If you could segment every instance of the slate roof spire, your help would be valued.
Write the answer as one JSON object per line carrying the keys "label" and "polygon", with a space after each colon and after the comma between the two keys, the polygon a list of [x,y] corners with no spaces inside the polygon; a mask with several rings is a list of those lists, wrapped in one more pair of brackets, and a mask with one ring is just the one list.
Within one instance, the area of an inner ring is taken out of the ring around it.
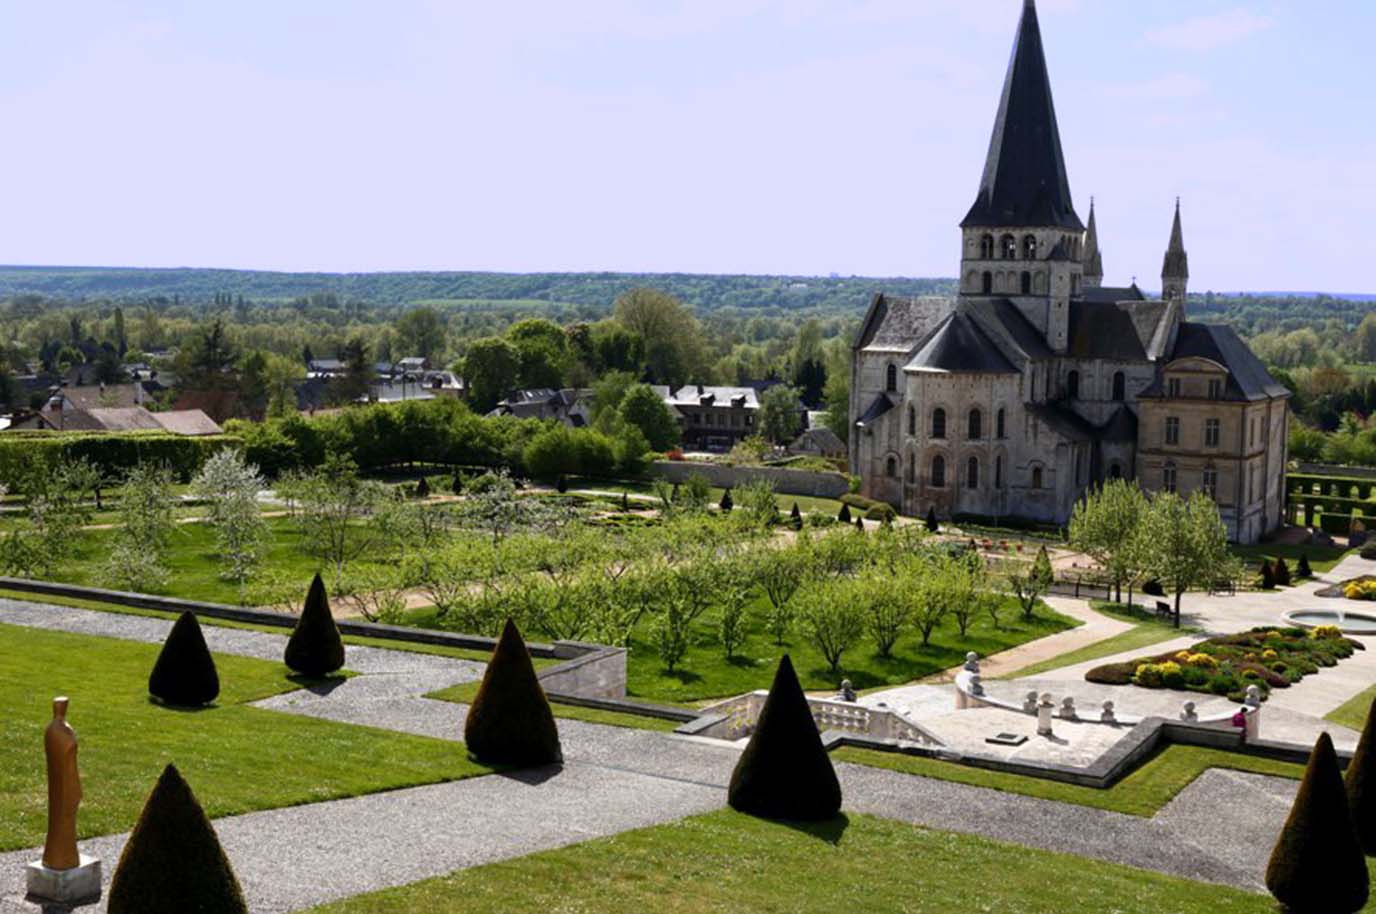
{"label": "slate roof spire", "polygon": [[1183,243],[1183,236],[1180,207],[1180,200],[1177,196],[1173,226],[1170,241],[1164,259],[1162,273],[1163,280],[1175,279],[1182,280],[1187,280],[1189,276],[1188,261],[1188,256]]}
{"label": "slate roof spire", "polygon": [[1004,86],[978,196],[961,227],[1054,227],[1077,231],[1085,228],[1074,210],[1057,125],[1037,13],[1034,0],[1025,0],[1023,11]]}
{"label": "slate roof spire", "polygon": [[1086,288],[1096,288],[1101,286],[1103,277],[1102,257],[1097,236],[1097,228],[1094,201],[1091,197],[1091,208],[1089,214],[1083,258],[1084,267],[1083,274],[1083,281]]}

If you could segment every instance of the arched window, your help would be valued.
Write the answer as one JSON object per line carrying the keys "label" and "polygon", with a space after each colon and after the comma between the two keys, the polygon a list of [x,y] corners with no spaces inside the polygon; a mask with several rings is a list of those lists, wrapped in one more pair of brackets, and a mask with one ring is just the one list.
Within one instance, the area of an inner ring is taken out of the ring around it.
{"label": "arched window", "polygon": [[1040,490],[1043,486],[1043,469],[1039,466],[1032,467],[1031,484],[1032,489]]}
{"label": "arched window", "polygon": [[915,407],[910,405],[907,412],[908,418],[908,436],[914,436],[917,434],[917,423]]}
{"label": "arched window", "polygon": [[1112,399],[1116,401],[1121,401],[1125,400],[1125,374],[1120,371],[1114,374],[1112,385]]}
{"label": "arched window", "polygon": [[897,382],[897,367],[892,364],[888,364],[886,371],[886,390],[889,392],[896,392],[898,387]]}
{"label": "arched window", "polygon": [[1122,479],[1122,473],[1121,466],[1116,461],[1110,465],[1109,472],[1109,479]]}
{"label": "arched window", "polygon": [[996,437],[1003,440],[1006,436],[1005,429],[1005,410],[1001,408],[996,412]]}
{"label": "arched window", "polygon": [[1013,235],[1009,234],[1004,234],[1000,240],[1000,255],[1003,260],[1015,260],[1017,257],[1017,242]]}
{"label": "arched window", "polygon": [[912,485],[916,483],[916,455],[910,453],[908,458],[907,469],[907,484]]}
{"label": "arched window", "polygon": [[931,473],[931,485],[936,488],[941,488],[945,486],[945,462],[943,457],[939,455],[932,458]]}
{"label": "arched window", "polygon": [[996,489],[1003,489],[1003,469],[1002,456],[997,456],[995,463],[995,470],[994,485]]}
{"label": "arched window", "polygon": [[968,417],[968,433],[967,437],[972,440],[979,440],[982,436],[982,412],[977,408],[970,410]]}
{"label": "arched window", "polygon": [[1024,237],[1023,242],[1023,257],[1027,260],[1035,260],[1037,257],[1038,247],[1036,237],[1030,234]]}
{"label": "arched window", "polygon": [[967,488],[973,490],[978,488],[979,478],[979,462],[977,458],[972,456],[967,460]]}
{"label": "arched window", "polygon": [[982,294],[987,295],[992,294],[993,288],[993,275],[989,270],[982,273]]}
{"label": "arched window", "polygon": [[991,260],[994,256],[994,237],[990,234],[986,234],[981,237],[980,246],[980,258],[986,260]]}
{"label": "arched window", "polygon": [[1080,376],[1078,370],[1071,370],[1067,376],[1066,386],[1067,396],[1073,399],[1079,397],[1079,386]]}
{"label": "arched window", "polygon": [[1028,271],[1021,272],[1021,295],[1032,295],[1032,274]]}
{"label": "arched window", "polygon": [[944,439],[946,436],[946,415],[944,409],[938,408],[933,411],[932,418],[932,428],[931,437],[935,439]]}
{"label": "arched window", "polygon": [[886,476],[889,478],[898,478],[898,467],[897,460],[894,456],[887,457],[886,466]]}

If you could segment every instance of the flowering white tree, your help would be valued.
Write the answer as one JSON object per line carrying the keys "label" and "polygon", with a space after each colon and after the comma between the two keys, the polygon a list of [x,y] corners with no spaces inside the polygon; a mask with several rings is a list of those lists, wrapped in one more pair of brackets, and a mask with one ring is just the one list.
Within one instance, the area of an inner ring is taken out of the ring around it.
{"label": "flowering white tree", "polygon": [[242,603],[247,582],[257,567],[268,533],[267,526],[260,514],[258,495],[265,485],[257,467],[246,463],[240,453],[226,448],[208,459],[193,483],[193,492],[208,502],[209,510],[208,521],[215,529],[220,557],[225,566],[224,577],[238,584]]}

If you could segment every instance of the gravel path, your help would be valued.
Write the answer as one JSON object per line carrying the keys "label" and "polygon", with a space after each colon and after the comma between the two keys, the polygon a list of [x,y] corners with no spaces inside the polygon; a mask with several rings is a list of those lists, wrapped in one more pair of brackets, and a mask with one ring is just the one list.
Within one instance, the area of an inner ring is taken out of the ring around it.
{"label": "gravel path", "polygon": [[[215,824],[256,914],[287,912],[323,902],[720,808],[739,747],[693,738],[563,720],[558,722],[567,762],[563,767],[500,775],[220,819]],[[1255,890],[1260,888],[1264,857],[1283,819],[1293,785],[1273,779],[1209,771],[1152,820],[853,765],[838,765],[849,810]],[[361,673],[328,690],[291,692],[257,703],[261,707],[458,741],[466,707],[420,697],[429,691],[480,677],[482,664],[407,652],[349,647],[348,667]],[[169,621],[0,599],[0,622],[154,642],[166,636]],[[206,639],[215,651],[272,659],[280,658],[285,636],[206,626]],[[23,867],[37,851],[0,853],[0,914],[29,914],[17,891]],[[82,849],[103,859],[108,880],[125,837],[116,835],[82,842]],[[1237,803],[1240,793],[1266,801]]]}

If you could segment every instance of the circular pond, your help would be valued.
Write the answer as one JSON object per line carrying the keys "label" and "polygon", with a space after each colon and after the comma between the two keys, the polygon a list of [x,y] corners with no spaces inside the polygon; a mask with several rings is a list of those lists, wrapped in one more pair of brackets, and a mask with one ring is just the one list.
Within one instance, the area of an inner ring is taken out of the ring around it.
{"label": "circular pond", "polygon": [[1366,613],[1336,610],[1298,610],[1287,612],[1282,619],[1288,624],[1306,628],[1313,628],[1324,625],[1336,625],[1346,634],[1376,634],[1376,615]]}

